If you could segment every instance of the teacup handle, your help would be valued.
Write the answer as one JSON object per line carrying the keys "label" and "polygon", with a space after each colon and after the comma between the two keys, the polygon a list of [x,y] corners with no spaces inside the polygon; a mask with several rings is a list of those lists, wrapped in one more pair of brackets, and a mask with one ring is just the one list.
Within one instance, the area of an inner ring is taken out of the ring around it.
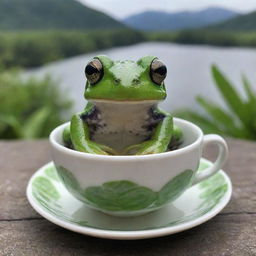
{"label": "teacup handle", "polygon": [[203,141],[202,148],[209,144],[214,144],[218,145],[218,156],[216,160],[213,165],[206,169],[201,171],[202,172],[196,173],[192,186],[208,178],[214,174],[221,169],[223,165],[227,159],[228,155],[228,149],[226,141],[220,136],[214,134],[204,135]]}

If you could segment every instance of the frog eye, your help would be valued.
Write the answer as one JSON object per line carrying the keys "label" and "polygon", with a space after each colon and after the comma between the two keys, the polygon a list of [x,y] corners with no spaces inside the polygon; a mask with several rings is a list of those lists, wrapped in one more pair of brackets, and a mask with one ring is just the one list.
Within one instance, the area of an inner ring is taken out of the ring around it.
{"label": "frog eye", "polygon": [[103,66],[101,62],[97,59],[94,59],[90,61],[85,68],[85,74],[87,79],[91,85],[93,85],[97,83],[102,79],[103,75]]}
{"label": "frog eye", "polygon": [[159,85],[161,85],[165,78],[166,78],[167,74],[167,69],[163,62],[157,59],[155,59],[151,64],[150,71],[150,75],[153,82]]}

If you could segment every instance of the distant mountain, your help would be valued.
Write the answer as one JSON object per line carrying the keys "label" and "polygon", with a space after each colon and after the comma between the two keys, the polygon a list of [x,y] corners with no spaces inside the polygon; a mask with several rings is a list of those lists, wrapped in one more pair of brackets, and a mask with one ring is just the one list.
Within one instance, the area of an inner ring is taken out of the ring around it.
{"label": "distant mountain", "polygon": [[220,8],[209,8],[199,11],[185,11],[181,12],[171,13],[160,11],[148,11],[130,16],[124,19],[123,22],[127,25],[131,27],[136,29],[149,31],[160,30],[175,30],[195,28],[199,28],[207,26],[211,24],[229,19],[235,17],[240,13],[226,9]]}
{"label": "distant mountain", "polygon": [[121,23],[103,13],[87,7],[75,0],[0,0],[0,29],[14,30],[25,29],[84,29],[107,28],[120,28],[125,26]]}
{"label": "distant mountain", "polygon": [[242,30],[244,31],[249,30],[247,31],[254,30],[255,32],[256,28],[256,11],[255,11],[248,14],[242,15],[239,16],[217,24],[212,26],[210,26],[210,28],[218,30]]}

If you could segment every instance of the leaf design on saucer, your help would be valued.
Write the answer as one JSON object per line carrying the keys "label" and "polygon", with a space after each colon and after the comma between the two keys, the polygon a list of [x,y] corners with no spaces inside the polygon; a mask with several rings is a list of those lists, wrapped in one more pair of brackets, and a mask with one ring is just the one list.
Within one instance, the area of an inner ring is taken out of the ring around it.
{"label": "leaf design on saucer", "polygon": [[212,177],[200,183],[199,186],[202,190],[202,192],[200,194],[200,198],[204,200],[203,201],[199,207],[200,208],[205,206],[209,208],[213,207],[220,201],[223,196],[227,191],[228,187],[226,182],[222,175],[218,173]]}
{"label": "leaf design on saucer", "polygon": [[32,189],[33,195],[40,204],[50,213],[61,218],[62,219],[69,222],[76,223],[80,225],[86,225],[87,221],[77,219],[77,220],[73,219],[73,217],[65,212],[62,208],[62,207],[59,201],[57,201],[61,199],[61,195],[58,191],[54,184],[52,183],[50,179],[51,179],[58,182],[60,181],[57,174],[56,170],[54,166],[51,166],[44,170],[44,175],[45,173],[46,177],[42,176],[39,176],[34,179],[32,185]]}
{"label": "leaf design on saucer", "polygon": [[59,177],[55,167],[54,166],[51,166],[47,167],[44,171],[45,175],[51,179],[55,180],[53,181],[58,181],[59,179]]}
{"label": "leaf design on saucer", "polygon": [[87,188],[84,194],[87,199],[96,206],[106,210],[113,211],[127,211],[127,210],[131,211],[143,209],[149,206],[155,201],[157,197],[157,193],[150,189],[146,187],[140,186],[130,181],[124,180],[119,181],[114,181],[105,183],[101,186],[96,186]]}
{"label": "leaf design on saucer", "polygon": [[58,192],[55,187],[50,180],[44,177],[40,176],[38,177],[36,177],[33,181],[33,189],[45,200],[49,202],[50,201],[55,201],[59,199],[60,197],[59,193]]}
{"label": "leaf design on saucer", "polygon": [[200,161],[200,162],[197,172],[200,172],[204,170],[210,166],[210,164],[208,162],[204,161]]}
{"label": "leaf design on saucer", "polygon": [[156,202],[156,205],[159,206],[169,201],[173,201],[174,200],[179,196],[180,196],[183,191],[188,187],[190,186],[191,180],[193,176],[194,172],[191,170],[185,170],[185,171],[175,177],[166,184],[164,186],[158,193],[158,198]]}

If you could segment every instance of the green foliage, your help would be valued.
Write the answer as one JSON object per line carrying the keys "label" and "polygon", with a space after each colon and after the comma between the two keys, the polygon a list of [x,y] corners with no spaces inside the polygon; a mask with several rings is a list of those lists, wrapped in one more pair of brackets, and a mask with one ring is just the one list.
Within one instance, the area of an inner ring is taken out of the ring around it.
{"label": "green foliage", "polygon": [[26,29],[94,29],[121,28],[125,26],[123,24],[103,13],[87,7],[76,0],[0,0],[0,28],[9,30]]}
{"label": "green foliage", "polygon": [[248,14],[242,15],[240,15],[231,19],[229,19],[223,22],[218,23],[209,27],[210,29],[217,30],[222,30],[229,31],[231,30],[236,31],[240,30],[241,31],[255,31],[256,27],[256,11],[253,11]]}
{"label": "green foliage", "polygon": [[1,71],[0,76],[0,139],[17,139],[21,138],[30,139],[43,137],[47,137],[53,128],[64,122],[63,116],[69,116],[69,111],[71,107],[71,103],[64,94],[60,92],[55,82],[50,79],[50,77],[46,77],[42,80],[37,80],[33,78],[27,79],[21,77],[17,71]]}
{"label": "green foliage", "polygon": [[256,93],[252,89],[250,83],[244,75],[242,80],[246,98],[242,98],[230,81],[223,75],[214,64],[212,67],[212,73],[216,86],[225,102],[229,111],[222,108],[208,99],[204,99],[202,96],[197,97],[197,101],[206,112],[207,112],[208,116],[204,116],[192,111],[187,110],[178,112],[176,116],[192,121],[201,127],[205,133],[217,133],[222,135],[245,139],[256,140]]}
{"label": "green foliage", "polygon": [[178,43],[182,44],[205,45],[212,45],[229,47],[230,46],[256,47],[256,33],[254,32],[221,31],[208,29],[200,29],[196,30],[188,30],[172,32],[162,32],[146,33],[145,35],[148,41],[164,41]]}
{"label": "green foliage", "polygon": [[119,29],[117,30],[97,30],[91,31],[67,30],[57,31],[53,30],[43,31],[5,32],[0,33],[0,66],[7,68],[15,66],[28,68],[40,66],[49,62],[78,55],[118,46],[128,45],[146,41],[164,41],[185,44],[205,44],[223,46],[237,46],[256,47],[256,32],[251,33],[219,32],[205,30],[193,30],[174,32],[159,32],[145,33],[127,29]]}
{"label": "green foliage", "polygon": [[0,66],[7,68],[15,66],[19,66],[28,68],[40,66],[48,62],[73,56],[116,46],[120,46],[132,44],[140,42],[144,40],[144,36],[142,33],[126,29],[121,29],[119,30],[108,30],[82,31],[52,31],[38,32],[34,31],[18,32],[8,32],[0,33]]}

